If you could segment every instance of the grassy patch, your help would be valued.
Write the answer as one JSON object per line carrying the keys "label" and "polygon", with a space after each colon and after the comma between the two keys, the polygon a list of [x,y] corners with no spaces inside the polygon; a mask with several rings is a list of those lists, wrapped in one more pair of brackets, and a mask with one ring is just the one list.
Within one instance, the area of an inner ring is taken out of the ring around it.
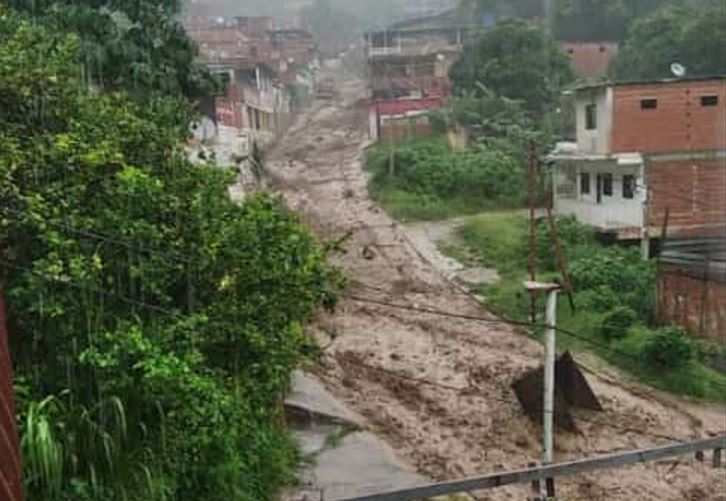
{"label": "grassy patch", "polygon": [[521,207],[524,177],[520,163],[508,152],[494,147],[474,146],[462,151],[452,151],[443,137],[424,140],[413,140],[399,144],[393,154],[394,166],[392,174],[390,168],[391,152],[385,144],[372,146],[365,154],[365,166],[371,174],[369,190],[372,197],[381,204],[393,218],[404,221],[445,219],[458,215],[466,215],[499,208]]}
{"label": "grassy patch", "polygon": [[[645,355],[646,345],[656,337],[663,334],[663,330],[649,324],[652,310],[652,292],[655,287],[652,266],[639,260],[633,251],[599,245],[592,234],[570,221],[559,221],[567,256],[575,281],[575,312],[570,308],[567,296],[561,294],[558,310],[558,324],[561,328],[576,333],[578,338],[562,334],[558,335],[558,345],[563,349],[594,352],[608,362],[627,371],[639,380],[659,389],[703,399],[726,401],[726,382],[723,374],[713,368],[714,351],[720,351],[704,341],[687,340],[693,347],[693,356],[681,363],[665,366],[649,361]],[[510,212],[495,212],[481,215],[464,224],[457,235],[481,263],[499,270],[502,280],[495,284],[483,285],[479,288],[493,311],[508,318],[526,321],[529,310],[529,296],[523,291],[522,282],[527,279],[528,225],[525,214]],[[538,260],[539,280],[552,280],[558,277],[547,240],[541,226],[538,230]],[[614,318],[613,312],[626,310],[635,312],[634,326],[604,329],[603,322]],[[539,300],[537,318],[544,319],[544,300]],[[465,251],[458,249],[458,255],[466,255]]]}
{"label": "grassy patch", "polygon": [[445,199],[433,195],[406,191],[402,189],[388,186],[383,186],[371,183],[369,190],[372,198],[378,202],[391,217],[402,222],[419,221],[430,221],[441,220],[463,215],[469,215],[508,206],[515,207],[519,206],[519,201],[487,200],[483,199],[477,200],[466,197],[456,196]]}

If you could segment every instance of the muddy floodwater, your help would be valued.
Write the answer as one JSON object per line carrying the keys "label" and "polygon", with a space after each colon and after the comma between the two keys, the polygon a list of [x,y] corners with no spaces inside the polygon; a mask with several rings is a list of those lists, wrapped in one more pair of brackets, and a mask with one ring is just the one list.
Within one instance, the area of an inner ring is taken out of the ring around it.
{"label": "muddy floodwater", "polygon": [[[299,118],[268,158],[269,182],[323,239],[351,233],[344,245],[347,251],[332,258],[353,281],[335,314],[322,316],[312,328],[326,350],[320,362],[304,369],[315,376],[329,394],[361,419],[361,428],[386,445],[404,468],[430,480],[446,480],[526,466],[540,457],[540,428],[524,416],[511,388],[513,381],[542,361],[542,347],[521,330],[501,323],[452,279],[465,270],[435,250],[436,232],[448,228],[404,227],[394,222],[369,198],[360,156],[368,143],[365,86],[362,80],[330,74],[336,89],[332,98],[320,99]],[[595,359],[576,356],[605,410],[599,413],[575,411],[576,433],[557,432],[555,458],[559,461],[668,442],[667,437],[686,439],[706,437],[724,429],[723,409],[675,398],[634,383]],[[684,500],[726,499],[726,472],[687,457],[557,480],[560,499],[617,500]],[[525,499],[530,493],[528,485],[472,493],[477,499]],[[414,311],[421,308],[488,317],[489,323]],[[473,280],[497,278],[493,270],[475,270]],[[321,445],[319,437],[308,437],[310,443]]]}

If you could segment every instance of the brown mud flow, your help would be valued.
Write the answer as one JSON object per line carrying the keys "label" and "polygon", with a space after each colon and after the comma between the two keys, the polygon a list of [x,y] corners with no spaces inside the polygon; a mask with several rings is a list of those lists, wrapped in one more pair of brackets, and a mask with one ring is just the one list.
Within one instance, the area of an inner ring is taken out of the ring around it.
{"label": "brown mud flow", "polygon": [[[313,370],[331,394],[362,418],[362,427],[393,448],[397,456],[429,479],[442,480],[523,467],[540,457],[541,429],[524,414],[510,385],[542,362],[542,347],[523,332],[507,325],[450,318],[346,298],[333,315],[321,317],[313,328],[327,350]],[[283,194],[289,206],[324,239],[351,233],[345,244],[347,252],[333,258],[354,282],[348,292],[359,298],[494,318],[475,300],[447,279],[448,272],[439,268],[369,197],[360,158],[368,142],[364,83],[359,79],[330,75],[336,90],[319,101],[296,122],[267,159],[271,186]],[[669,442],[667,438],[690,439],[712,435],[725,428],[723,407],[703,405],[667,396],[623,379],[617,372],[597,362],[598,370],[584,372],[604,411],[572,410],[577,433],[556,432],[555,457],[557,461]],[[589,474],[558,481],[558,495],[563,499],[641,500],[726,499],[726,473],[686,456],[682,459]],[[479,499],[525,499],[530,490],[526,486],[472,493]]]}

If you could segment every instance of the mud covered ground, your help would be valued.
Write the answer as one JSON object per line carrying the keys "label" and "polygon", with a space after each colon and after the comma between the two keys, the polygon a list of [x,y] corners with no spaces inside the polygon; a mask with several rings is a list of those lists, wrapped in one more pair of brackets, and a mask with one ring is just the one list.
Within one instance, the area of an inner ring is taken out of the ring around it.
{"label": "mud covered ground", "polygon": [[[500,323],[463,290],[445,278],[451,270],[441,269],[369,198],[360,156],[368,141],[368,117],[362,80],[338,77],[335,99],[320,101],[299,118],[267,160],[271,184],[323,239],[352,233],[344,245],[346,252],[334,258],[353,282],[335,314],[321,317],[313,328],[326,350],[320,362],[312,369],[333,394],[366,419],[366,427],[394,448],[401,458],[430,479],[444,480],[522,467],[539,459],[541,438],[539,428],[524,416],[510,386],[513,381],[542,360],[542,347],[517,328]],[[687,439],[711,436],[726,428],[723,406],[697,404],[671,397],[627,381],[597,360],[577,356],[588,367],[597,367],[585,373],[605,409],[602,413],[576,411],[577,433],[556,432],[556,461],[670,442],[670,438]],[[557,480],[560,499],[657,500],[726,499],[726,471],[687,457]],[[530,488],[523,486],[473,493],[477,499],[525,499]],[[490,318],[485,322],[421,312],[422,308]]]}

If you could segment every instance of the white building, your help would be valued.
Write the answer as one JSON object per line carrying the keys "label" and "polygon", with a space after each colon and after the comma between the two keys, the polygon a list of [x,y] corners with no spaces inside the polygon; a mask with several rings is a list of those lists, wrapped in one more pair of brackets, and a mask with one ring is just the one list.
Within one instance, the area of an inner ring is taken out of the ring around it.
{"label": "white building", "polygon": [[559,143],[550,157],[554,162],[552,179],[553,207],[557,215],[572,215],[580,222],[596,227],[599,231],[615,233],[618,238],[640,238],[644,224],[647,195],[644,157],[638,152],[614,152],[611,143],[613,123],[613,86],[595,86],[575,90],[576,143]]}

